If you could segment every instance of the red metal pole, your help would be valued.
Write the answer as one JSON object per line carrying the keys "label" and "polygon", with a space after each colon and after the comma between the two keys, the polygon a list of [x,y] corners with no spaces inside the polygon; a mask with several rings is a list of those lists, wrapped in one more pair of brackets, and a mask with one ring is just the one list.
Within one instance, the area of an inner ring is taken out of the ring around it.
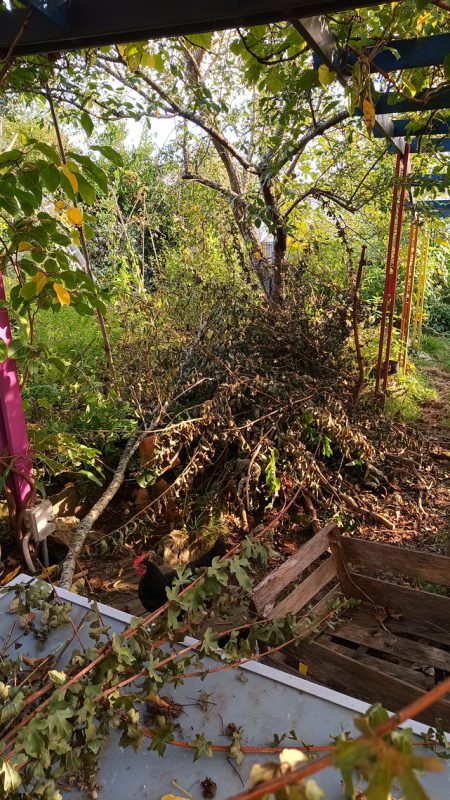
{"label": "red metal pole", "polygon": [[410,145],[406,144],[403,159],[403,166],[397,225],[395,249],[394,253],[393,268],[390,283],[390,290],[389,294],[390,304],[389,319],[387,337],[385,360],[385,366],[383,384],[383,393],[386,393],[389,367],[389,361],[391,349],[395,307],[396,290],[399,266],[399,260],[404,213],[406,190],[406,180],[409,172],[410,152]]}
{"label": "red metal pole", "polygon": [[386,263],[385,281],[380,329],[379,345],[376,372],[376,391],[378,394],[381,374],[381,368],[384,344],[386,321],[387,304],[389,295],[390,283],[391,264],[395,223],[397,211],[398,185],[402,160],[402,156],[399,152],[397,156],[391,215]]}
{"label": "red metal pole", "polygon": [[[12,487],[14,492],[17,510],[21,509],[30,499],[34,499],[35,493],[32,477],[32,464],[29,452],[29,443],[16,365],[15,361],[10,358],[0,363],[0,445],[4,453],[6,449],[14,470],[13,474]],[[0,306],[0,336],[7,346],[11,343],[11,334],[9,318],[6,308]],[[5,299],[3,276],[0,270],[0,301]]]}

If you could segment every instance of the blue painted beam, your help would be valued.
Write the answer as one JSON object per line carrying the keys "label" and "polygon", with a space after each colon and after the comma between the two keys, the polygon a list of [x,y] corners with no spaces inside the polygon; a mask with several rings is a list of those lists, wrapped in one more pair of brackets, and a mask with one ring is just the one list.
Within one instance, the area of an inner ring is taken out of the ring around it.
{"label": "blue painted beam", "polygon": [[[375,56],[373,60],[373,72],[378,68],[386,72],[418,67],[442,65],[445,58],[450,51],[450,34],[439,34],[426,37],[404,40],[390,40]],[[352,67],[356,62],[357,58],[354,53],[346,52],[346,63]],[[320,56],[314,55],[314,66],[317,70],[321,63]],[[363,49],[364,54],[370,58],[371,48],[367,47]]]}
{"label": "blue painted beam", "polygon": [[69,6],[68,0],[29,0],[31,5],[48,19],[65,32],[69,32],[69,25],[67,12],[68,4]]}
{"label": "blue painted beam", "polygon": [[411,184],[415,186],[421,185],[425,185],[435,183],[447,183],[447,176],[444,174],[432,173],[434,174],[426,174],[416,177],[412,179]]}
{"label": "blue painted beam", "polygon": [[[409,128],[408,126],[412,125],[412,121],[408,119],[394,120],[393,119],[395,136],[413,136],[446,135],[450,135],[450,117],[445,120],[432,119],[429,123],[418,128],[414,126]],[[382,138],[382,134],[375,128],[374,133],[375,138]]]}
{"label": "blue painted beam", "polygon": [[[450,200],[426,200],[417,202],[416,210],[441,218],[446,218],[450,217]],[[405,205],[411,206],[410,202]]]}
{"label": "blue painted beam", "polygon": [[[450,87],[445,87],[433,95],[423,103],[419,102],[426,97],[425,93],[418,94],[415,98],[403,98],[394,102],[389,102],[395,93],[384,93],[380,95],[375,107],[377,114],[386,114],[406,112],[417,112],[441,109],[450,109]],[[363,116],[360,108],[355,109],[355,116]]]}
{"label": "blue painted beam", "polygon": [[[435,139],[431,142],[436,149],[441,152],[450,152],[450,137],[444,137],[441,139]],[[410,150],[411,154],[419,152],[421,143],[421,139],[414,139],[410,144],[411,149]],[[395,148],[391,145],[389,148],[389,152],[396,152]],[[425,144],[424,146],[420,149],[424,149]],[[427,143],[431,140],[427,140]]]}

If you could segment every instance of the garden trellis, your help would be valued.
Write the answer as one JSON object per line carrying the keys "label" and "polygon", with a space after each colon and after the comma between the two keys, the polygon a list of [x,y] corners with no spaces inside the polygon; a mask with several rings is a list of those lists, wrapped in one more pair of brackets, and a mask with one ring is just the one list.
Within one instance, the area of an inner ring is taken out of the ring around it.
{"label": "garden trellis", "polygon": [[[386,394],[392,345],[398,279],[407,190],[410,194],[410,203],[415,217],[418,212],[412,187],[408,187],[411,154],[420,152],[422,137],[440,136],[432,139],[432,144],[442,152],[450,152],[450,119],[432,119],[419,125],[409,118],[398,120],[386,115],[405,112],[424,112],[450,108],[450,89],[445,87],[438,92],[424,92],[411,99],[397,99],[391,91],[382,93],[375,104],[375,117],[374,136],[388,138],[390,152],[397,154],[388,242],[375,383],[375,393]],[[407,40],[391,40],[381,48],[367,47],[359,54],[369,66],[370,72],[386,74],[398,70],[442,65],[450,49],[450,33]],[[315,51],[314,64],[318,70],[323,63],[334,71],[343,86],[352,85],[352,67],[358,63],[358,55],[351,51],[341,49],[323,17],[312,17],[296,25]],[[416,219],[410,230],[401,322],[399,359],[405,372],[407,361],[408,338],[411,314],[418,229]],[[429,234],[427,229],[423,242],[414,319],[413,347],[420,348],[425,292]],[[450,216],[450,200],[422,202],[419,206],[423,212],[445,217]],[[360,117],[363,113],[361,108],[356,108],[354,114]]]}

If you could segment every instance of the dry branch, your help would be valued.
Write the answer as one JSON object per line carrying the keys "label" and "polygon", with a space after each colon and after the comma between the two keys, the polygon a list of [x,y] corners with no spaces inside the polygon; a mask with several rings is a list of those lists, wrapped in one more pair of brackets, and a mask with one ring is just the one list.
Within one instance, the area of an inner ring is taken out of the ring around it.
{"label": "dry branch", "polygon": [[148,431],[144,431],[130,438],[123,452],[116,470],[112,479],[106,490],[77,527],[74,540],[70,548],[70,551],[64,562],[60,583],[61,588],[70,589],[72,582],[77,560],[80,554],[87,536],[96,521],[104,511],[121,486],[124,480],[126,471],[129,461],[138,448],[140,443]]}

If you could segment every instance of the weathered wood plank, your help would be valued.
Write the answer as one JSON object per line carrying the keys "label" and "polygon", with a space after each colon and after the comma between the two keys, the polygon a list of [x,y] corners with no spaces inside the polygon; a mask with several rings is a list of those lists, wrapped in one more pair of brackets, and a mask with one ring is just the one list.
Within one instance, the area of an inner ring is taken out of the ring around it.
{"label": "weathered wood plank", "polygon": [[332,580],[336,578],[336,572],[334,558],[330,555],[326,560],[322,562],[316,570],[312,573],[284,599],[273,608],[268,615],[270,619],[281,618],[289,614],[295,614],[301,609],[322,589]]}
{"label": "weathered wood plank", "polygon": [[359,644],[363,645],[372,650],[377,650],[395,657],[416,663],[426,667],[436,667],[450,671],[450,653],[433,646],[411,641],[389,633],[373,620],[372,625],[363,627],[351,621],[346,621],[338,624],[333,634],[335,636]]}
{"label": "weathered wood plank", "polygon": [[334,640],[334,634],[327,634],[323,633],[318,640],[321,643],[326,645],[330,642],[337,651],[353,659],[371,666],[388,675],[392,675],[397,678],[421,689],[425,691],[432,689],[435,684],[433,677],[416,670],[385,660],[374,655],[365,653],[362,655],[359,654],[360,648],[352,653],[351,650],[340,642]]}
{"label": "weathered wood plank", "polygon": [[450,557],[432,554],[386,544],[367,541],[351,537],[340,537],[341,544],[348,562],[358,565],[380,568],[387,572],[391,571],[412,578],[417,578],[436,583],[443,586],[450,587]]}
{"label": "weathered wood plank", "polygon": [[[350,576],[355,585],[354,596],[367,600],[367,595],[377,606],[388,607],[391,612],[401,612],[407,619],[416,620],[437,625],[450,633],[450,598],[393,584],[388,582],[366,577],[350,571]],[[358,593],[358,586],[362,591]]]}
{"label": "weathered wood plank", "polygon": [[278,594],[292,582],[300,577],[301,572],[309,566],[327,550],[329,546],[328,534],[337,527],[334,523],[329,523],[320,531],[302,546],[289,558],[285,562],[263,579],[253,591],[253,601],[256,611],[260,614],[265,615],[266,609],[273,604]]}
{"label": "weathered wood plank", "polygon": [[[425,623],[413,618],[409,619],[403,616],[398,620],[389,617],[382,622],[394,635],[413,637],[413,641],[417,641],[420,639],[422,643],[430,642],[450,646],[450,634],[440,627],[431,622]],[[373,627],[374,623],[379,624],[375,618],[375,610],[367,603],[343,613],[341,618],[343,623],[347,620],[351,620],[360,627]]]}
{"label": "weathered wood plank", "polygon": [[[312,680],[355,696],[369,703],[381,702],[389,711],[396,711],[423,695],[423,691],[417,687],[362,662],[342,654],[335,648],[316,641],[308,643],[303,643],[297,648],[299,657],[309,668],[309,676]],[[444,729],[448,731],[450,724],[450,701],[441,700],[418,716],[418,720],[435,727],[437,716],[442,720]]]}
{"label": "weathered wood plank", "polygon": [[352,597],[353,593],[353,588],[349,578],[347,560],[346,554],[342,544],[343,538],[337,528],[329,532],[329,541],[330,549],[335,561],[337,574],[342,591],[346,597]]}

